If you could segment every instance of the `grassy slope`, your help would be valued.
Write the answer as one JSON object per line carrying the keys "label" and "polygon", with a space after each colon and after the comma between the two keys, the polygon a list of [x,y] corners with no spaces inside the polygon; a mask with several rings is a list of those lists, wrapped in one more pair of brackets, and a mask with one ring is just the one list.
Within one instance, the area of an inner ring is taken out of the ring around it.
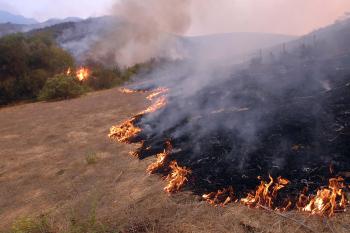
{"label": "grassy slope", "polygon": [[[162,192],[163,182],[156,176],[145,175],[145,169],[152,159],[138,161],[127,154],[134,146],[116,144],[107,138],[109,127],[144,109],[147,104],[143,94],[124,95],[114,89],[89,94],[81,98],[61,102],[28,104],[0,109],[0,229],[8,229],[13,221],[22,216],[36,216],[47,213],[58,231],[65,230],[72,215],[77,219],[84,219],[95,205],[98,220],[117,231],[130,232],[251,232],[310,232],[293,222],[263,210],[252,210],[236,204],[225,208],[216,208],[199,201],[188,193],[183,193],[170,197]],[[331,220],[336,233],[349,232],[350,228],[349,214],[342,214]],[[305,222],[317,232],[332,232],[319,217],[311,217]],[[288,212],[289,216],[305,221],[305,216]],[[92,155],[97,157],[97,162],[89,163]]]}

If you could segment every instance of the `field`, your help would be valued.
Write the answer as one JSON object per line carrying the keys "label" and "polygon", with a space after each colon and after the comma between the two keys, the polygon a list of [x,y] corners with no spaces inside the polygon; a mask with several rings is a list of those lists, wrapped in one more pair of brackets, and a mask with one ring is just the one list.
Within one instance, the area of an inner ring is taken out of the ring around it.
{"label": "field", "polygon": [[7,231],[16,220],[29,216],[35,218],[45,215],[53,229],[58,232],[70,231],[72,223],[78,225],[87,219],[96,218],[96,224],[103,225],[106,232],[236,232],[241,233],[274,232],[334,232],[341,233],[350,232],[350,214],[344,213],[330,219],[291,212],[280,214],[267,210],[249,209],[239,204],[233,204],[224,208],[210,206],[188,192],[181,193],[169,196],[163,192],[164,182],[157,176],[148,176],[145,171],[152,158],[140,161],[128,155],[135,146],[118,144],[109,140],[107,135],[111,126],[124,120],[143,109],[149,104],[145,98],[145,94],[121,94],[117,88],[105,91],[95,92],[77,99],[57,102],[25,104],[0,109],[0,230]]}

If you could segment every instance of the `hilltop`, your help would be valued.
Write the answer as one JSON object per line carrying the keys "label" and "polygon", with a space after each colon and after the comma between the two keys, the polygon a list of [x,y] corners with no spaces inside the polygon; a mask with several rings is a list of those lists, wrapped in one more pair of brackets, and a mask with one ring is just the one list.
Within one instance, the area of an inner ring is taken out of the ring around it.
{"label": "hilltop", "polygon": [[6,11],[0,10],[0,23],[6,23],[21,24],[25,25],[34,24],[38,23],[38,21],[32,18],[27,18],[21,15],[12,14],[12,13]]}

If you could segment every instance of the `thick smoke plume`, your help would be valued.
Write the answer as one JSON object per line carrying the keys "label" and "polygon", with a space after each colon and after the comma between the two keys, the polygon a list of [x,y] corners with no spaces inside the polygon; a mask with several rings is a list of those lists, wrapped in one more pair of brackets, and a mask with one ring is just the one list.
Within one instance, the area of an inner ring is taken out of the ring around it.
{"label": "thick smoke plume", "polygon": [[170,58],[175,59],[183,57],[181,51],[177,46],[176,41],[177,35],[183,35],[190,26],[190,0],[178,0],[175,5],[172,0],[124,0],[116,2],[111,13],[114,17],[115,22],[109,33],[96,45],[92,55],[96,59],[100,59],[107,60],[111,63],[116,63],[121,66],[131,66],[138,63],[143,63],[148,61],[153,58]]}

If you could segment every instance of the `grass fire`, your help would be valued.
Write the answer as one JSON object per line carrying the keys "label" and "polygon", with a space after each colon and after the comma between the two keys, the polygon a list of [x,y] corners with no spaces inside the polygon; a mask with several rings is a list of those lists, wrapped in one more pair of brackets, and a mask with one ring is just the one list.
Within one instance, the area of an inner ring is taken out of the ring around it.
{"label": "grass fire", "polygon": [[[328,216],[330,217],[337,213],[344,212],[349,204],[346,194],[347,188],[342,177],[334,178],[330,178],[328,187],[318,189],[315,194],[308,194],[308,186],[304,186],[298,193],[283,194],[283,190],[288,188],[288,186],[292,186],[291,181],[285,178],[279,177],[275,179],[269,174],[267,182],[260,176],[256,179],[261,181],[256,188],[247,193],[245,197],[238,198],[244,191],[235,192],[233,186],[209,193],[202,193],[202,199],[213,205],[220,206],[224,206],[230,203],[238,202],[249,207],[254,208],[266,207],[278,211],[296,210],[314,215]],[[170,139],[164,143],[164,150],[156,154],[156,161],[148,166],[147,171],[150,174],[158,173],[163,174],[168,184],[164,189],[166,192],[171,193],[179,191],[186,185],[190,177],[195,176],[189,168],[179,166],[177,161],[173,159],[172,153],[174,149]],[[133,153],[142,158],[142,154],[147,138],[142,137],[142,130],[137,126],[145,115],[155,112],[161,108],[166,106],[166,94],[169,90],[165,88],[159,88],[150,94],[147,99],[155,103],[151,106],[131,119],[117,126],[111,128],[110,137],[120,142],[131,142],[142,141],[142,145],[138,152]],[[123,88],[123,93],[130,94],[138,91],[126,91]],[[151,145],[144,150],[149,152]],[[192,183],[192,188],[196,188],[196,184]],[[293,146],[290,150],[296,150]],[[158,99],[154,100],[157,95]]]}
{"label": "grass fire", "polygon": [[189,0],[131,0],[75,1],[61,0],[52,5],[49,0],[4,3],[0,2],[0,232],[9,233],[211,233],[231,232],[238,233],[350,233],[350,0],[323,1],[281,0],[229,0],[211,1]]}

